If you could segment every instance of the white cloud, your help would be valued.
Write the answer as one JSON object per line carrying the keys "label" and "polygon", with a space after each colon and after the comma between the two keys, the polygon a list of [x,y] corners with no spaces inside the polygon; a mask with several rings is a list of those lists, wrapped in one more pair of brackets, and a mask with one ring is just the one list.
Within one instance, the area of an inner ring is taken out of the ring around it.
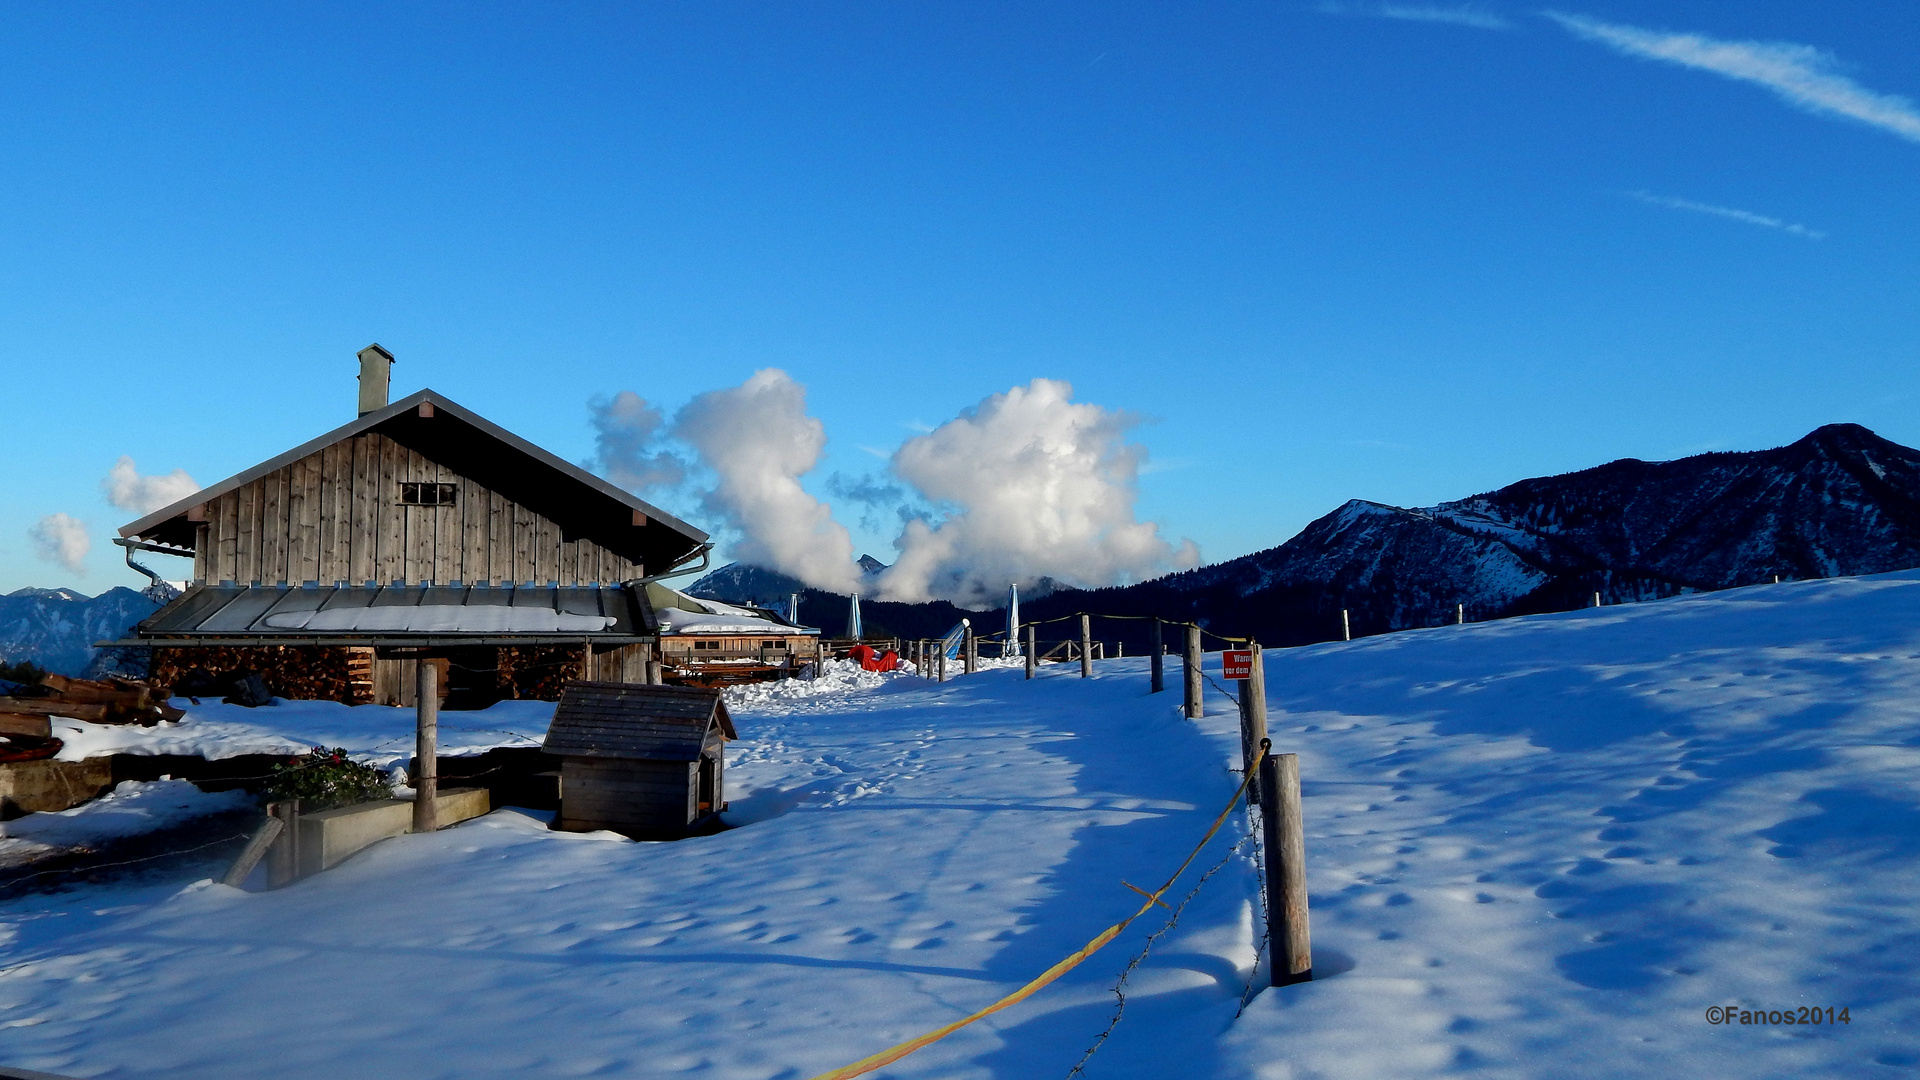
{"label": "white cloud", "polygon": [[1098,586],[1139,579],[1198,563],[1198,549],[1188,540],[1177,548],[1160,536],[1156,524],[1134,520],[1138,476],[1146,453],[1124,439],[1135,419],[1097,405],[1073,402],[1069,383],[1037,378],[1028,385],[991,396],[928,434],[908,440],[894,456],[893,471],[943,512],[932,521],[908,520],[895,564],[880,578],[880,597],[911,602],[940,597],[964,604],[993,603],[1012,582],[1029,583],[1042,576],[1077,585]]}
{"label": "white cloud", "polygon": [[661,447],[663,415],[633,391],[621,390],[611,398],[597,397],[590,400],[591,423],[595,430],[596,455],[583,464],[598,471],[613,483],[636,493],[655,488],[674,487],[686,477],[687,463],[672,451]]}
{"label": "white cloud", "polygon": [[1920,142],[1920,108],[1904,97],[1872,91],[1835,72],[1837,61],[1832,54],[1811,46],[1788,42],[1730,41],[1697,34],[1660,31],[1603,22],[1585,16],[1549,11],[1544,14],[1578,36],[1607,45],[1628,55],[1676,64],[1767,87],[1788,102],[1809,112],[1841,116],[1885,130],[1906,139]]}
{"label": "white cloud", "polygon": [[1801,225],[1749,211],[1674,197],[1656,195],[1642,191],[1625,193],[1630,197],[1647,204],[1673,209],[1705,214],[1753,225],[1775,229],[1810,240],[1823,240],[1828,234]]}
{"label": "white cloud", "polygon": [[1351,4],[1328,2],[1320,5],[1319,10],[1326,14],[1351,15],[1412,21],[1451,24],[1489,30],[1508,30],[1513,24],[1497,14],[1472,5],[1405,4],[1401,3]]}
{"label": "white cloud", "polygon": [[857,590],[860,578],[848,529],[834,521],[829,507],[804,490],[798,480],[818,464],[827,439],[821,421],[806,414],[805,389],[782,370],[761,369],[739,387],[708,392],[693,399],[676,415],[670,434],[696,449],[702,462],[716,474],[716,486],[701,498],[704,508],[740,532],[742,539],[734,549],[735,558],[794,576],[814,587],[844,593]]}
{"label": "white cloud", "polygon": [[110,504],[121,510],[140,515],[152,513],[200,490],[200,486],[183,470],[177,468],[168,474],[140,475],[131,456],[122,455],[101,482],[100,488]]}
{"label": "white cloud", "polygon": [[27,530],[37,558],[60,565],[71,572],[82,575],[86,573],[84,559],[90,550],[91,542],[85,523],[65,513],[55,513],[44,517]]}

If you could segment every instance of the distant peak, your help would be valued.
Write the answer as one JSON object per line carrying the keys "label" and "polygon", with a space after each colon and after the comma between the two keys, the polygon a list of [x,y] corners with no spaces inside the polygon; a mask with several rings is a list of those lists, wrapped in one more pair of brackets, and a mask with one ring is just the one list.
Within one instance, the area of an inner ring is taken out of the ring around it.
{"label": "distant peak", "polygon": [[33,587],[25,587],[6,594],[11,597],[54,599],[73,601],[85,601],[92,598],[75,590],[62,588],[52,589]]}
{"label": "distant peak", "polygon": [[1879,442],[1885,441],[1873,431],[1861,425],[1852,423],[1835,423],[1820,426],[1799,441],[1806,442],[1856,442],[1864,440]]}

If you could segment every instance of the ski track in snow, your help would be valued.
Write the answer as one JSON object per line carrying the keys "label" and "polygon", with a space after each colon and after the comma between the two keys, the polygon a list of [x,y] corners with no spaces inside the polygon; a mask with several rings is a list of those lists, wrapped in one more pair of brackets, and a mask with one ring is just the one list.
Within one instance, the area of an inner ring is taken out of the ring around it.
{"label": "ski track in snow", "polygon": [[[1255,881],[1244,861],[1218,875],[1131,980],[1126,1019],[1089,1067],[1088,1077],[1847,1077],[1907,1075],[1920,1061],[1920,907],[1920,572],[1775,586],[1268,652],[1274,742],[1302,756],[1317,981],[1264,993],[1233,1019],[1253,957]],[[1090,684],[1071,666],[989,671],[943,684],[836,669],[825,681],[730,693],[742,739],[729,750],[730,832],[668,845],[547,832],[537,816],[506,810],[434,835],[388,840],[328,873],[275,893],[125,884],[15,900],[0,908],[0,1063],[82,1076],[227,1077],[677,1076],[802,1079],[961,1016],[1015,988],[1138,904],[1119,881],[1158,885],[1234,788],[1238,725],[1215,692],[1199,725],[1177,718],[1177,692],[1149,697],[1141,658],[1101,662]],[[1062,1077],[1112,1014],[1112,979],[1158,920],[1148,919],[1039,996],[882,1071],[888,1077]],[[1710,1027],[1705,1008],[1847,1006],[1845,1027]],[[1240,837],[1238,817],[1194,873]]]}

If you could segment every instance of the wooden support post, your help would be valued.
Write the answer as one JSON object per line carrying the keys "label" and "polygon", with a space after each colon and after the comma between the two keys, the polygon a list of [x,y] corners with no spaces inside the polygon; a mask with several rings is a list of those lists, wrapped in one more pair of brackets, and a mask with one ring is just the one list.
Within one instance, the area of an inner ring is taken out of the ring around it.
{"label": "wooden support post", "polygon": [[1464,625],[1464,604],[1457,604],[1456,619],[1456,625]]}
{"label": "wooden support post", "polygon": [[1124,641],[1116,639],[1116,658],[1124,658]]}
{"label": "wooden support post", "polygon": [[282,828],[278,838],[270,847],[268,853],[268,888],[277,888],[293,882],[299,873],[298,829],[299,807],[298,800],[286,800],[267,804],[266,813],[280,821]]}
{"label": "wooden support post", "polygon": [[1184,667],[1185,695],[1184,701],[1185,715],[1192,720],[1204,717],[1202,662],[1203,658],[1200,627],[1190,624],[1186,628]]}
{"label": "wooden support post", "polygon": [[1035,676],[1037,664],[1037,634],[1035,626],[1031,624],[1024,627],[1025,639],[1025,677],[1030,680]]}
{"label": "wooden support post", "polygon": [[1150,693],[1161,693],[1164,689],[1164,662],[1163,623],[1155,618],[1152,622],[1150,645]]}
{"label": "wooden support post", "polygon": [[253,870],[267,853],[271,846],[284,830],[285,824],[280,818],[269,816],[251,837],[248,843],[222,880],[222,884],[236,888],[241,887]]}
{"label": "wooden support post", "polygon": [[963,620],[962,665],[963,673],[968,674],[974,673],[977,667],[977,639],[969,620]]}
{"label": "wooden support post", "polygon": [[1092,673],[1092,653],[1090,631],[1090,616],[1082,613],[1079,617],[1080,637],[1080,662],[1082,678],[1090,678]]}
{"label": "wooden support post", "polygon": [[944,640],[936,643],[936,653],[937,681],[943,683],[947,680],[947,653]]}
{"label": "wooden support post", "polygon": [[1341,612],[1342,627],[1343,633],[1343,640],[1349,641],[1352,639],[1351,634],[1350,619],[1348,609],[1343,608]]}
{"label": "wooden support post", "polygon": [[1267,851],[1267,933],[1269,964],[1273,986],[1285,986],[1313,979],[1313,941],[1307,925],[1307,833],[1300,819],[1300,757],[1295,754],[1273,754],[1270,743],[1267,756],[1260,761],[1260,786],[1272,793],[1260,810],[1260,838]]}
{"label": "wooden support post", "polygon": [[[1254,768],[1254,761],[1257,749],[1268,740],[1266,719],[1267,713],[1262,650],[1258,643],[1248,646],[1253,656],[1248,679],[1242,680],[1239,690],[1239,705],[1243,744],[1243,771]],[[1257,777],[1249,788],[1249,799],[1255,805],[1265,805],[1261,778]]]}
{"label": "wooden support post", "polygon": [[423,658],[417,665],[416,698],[416,774],[414,778],[415,798],[412,827],[414,832],[431,832],[437,830],[437,667]]}

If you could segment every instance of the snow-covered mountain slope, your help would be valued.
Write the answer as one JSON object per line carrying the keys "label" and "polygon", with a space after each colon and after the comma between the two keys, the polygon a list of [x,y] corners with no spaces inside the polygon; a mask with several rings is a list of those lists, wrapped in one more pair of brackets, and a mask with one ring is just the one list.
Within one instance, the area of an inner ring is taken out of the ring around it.
{"label": "snow-covered mountain slope", "polygon": [[[1262,993],[1236,1018],[1255,952],[1253,866],[1228,854],[1246,831],[1236,818],[1186,880],[1225,860],[1129,979],[1125,1017],[1085,1071],[1088,1078],[1671,1077],[1893,1077],[1920,1065],[1920,707],[1920,572],[1747,588],[1633,605],[1394,634],[1266,654],[1273,738],[1302,761],[1317,981]],[[735,695],[731,832],[672,844],[559,834],[509,810],[434,835],[398,837],[279,893],[92,886],[0,904],[0,1044],[9,1065],[79,1075],[119,1072],[162,1078],[395,1076],[806,1078],[957,1018],[1011,991],[1139,904],[1122,882],[1152,886],[1180,860],[1236,784],[1237,724],[1210,685],[1208,718],[1181,720],[1176,694],[1148,696],[1144,659],[1101,661],[1091,682],[1061,664],[1029,683],[1007,668],[937,684],[864,675],[850,688],[792,683]],[[1063,1076],[1110,1020],[1115,979],[1163,918],[1152,918],[1035,997],[883,1070],[883,1076],[1018,1080]],[[1710,1025],[1708,1008],[1843,1010],[1849,1023]]]}
{"label": "snow-covered mountain slope", "polygon": [[121,638],[130,628],[153,613],[159,606],[138,592],[121,586],[93,598],[67,589],[22,589],[0,597],[0,661],[11,663],[28,661],[53,672],[76,676],[83,674],[95,658],[94,641]]}
{"label": "snow-covered mountain slope", "polygon": [[1060,594],[1032,608],[1036,618],[1082,610],[1197,620],[1223,633],[1252,635],[1269,644],[1297,644],[1340,636],[1340,610],[1347,609],[1356,635],[1454,622],[1462,606],[1468,621],[1586,606],[1597,591],[1608,604],[1787,579],[1869,574],[1920,566],[1920,452],[1887,441],[1856,425],[1829,425],[1786,447],[1758,452],[1705,454],[1658,464],[1628,459],[1566,475],[1526,480],[1480,495],[1423,509],[1351,500],[1276,548],[1126,588]]}

